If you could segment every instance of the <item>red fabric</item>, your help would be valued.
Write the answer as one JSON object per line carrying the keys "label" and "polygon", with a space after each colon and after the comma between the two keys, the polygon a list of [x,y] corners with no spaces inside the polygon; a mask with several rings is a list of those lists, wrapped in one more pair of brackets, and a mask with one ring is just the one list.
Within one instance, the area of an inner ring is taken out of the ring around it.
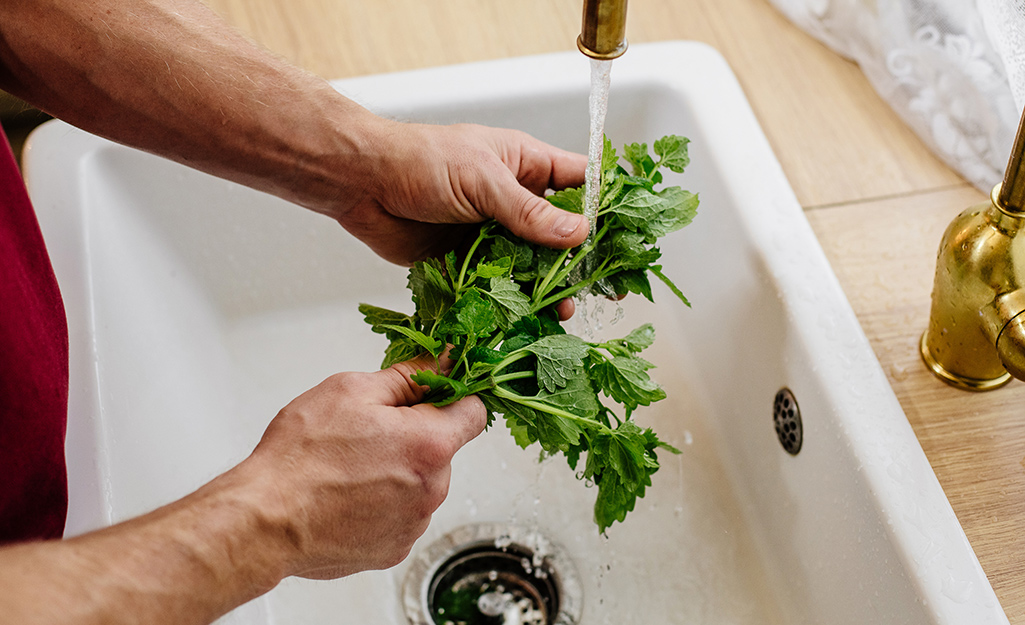
{"label": "red fabric", "polygon": [[6,137],[0,133],[0,300],[0,543],[39,538],[57,538],[63,535],[67,506],[67,476],[64,453],[68,389],[68,337],[63,304],[35,214]]}

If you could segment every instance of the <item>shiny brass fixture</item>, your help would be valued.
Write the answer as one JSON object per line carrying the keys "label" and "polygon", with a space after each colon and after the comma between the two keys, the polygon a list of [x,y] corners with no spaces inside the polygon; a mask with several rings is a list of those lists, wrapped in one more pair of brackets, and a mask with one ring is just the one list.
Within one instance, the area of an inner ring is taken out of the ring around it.
{"label": "shiny brass fixture", "polygon": [[627,0],[584,0],[582,30],[577,42],[578,48],[586,55],[597,60],[610,60],[620,56],[627,50],[627,43],[625,39]]}
{"label": "shiny brass fixture", "polygon": [[939,249],[929,325],[922,337],[920,348],[924,361],[937,376],[956,387],[978,391],[994,389],[1008,383],[1012,376],[1025,381],[1025,235],[1020,235],[1025,229],[1025,115],[1023,115],[1003,181],[993,189],[989,202],[970,207],[956,218],[947,229]]}

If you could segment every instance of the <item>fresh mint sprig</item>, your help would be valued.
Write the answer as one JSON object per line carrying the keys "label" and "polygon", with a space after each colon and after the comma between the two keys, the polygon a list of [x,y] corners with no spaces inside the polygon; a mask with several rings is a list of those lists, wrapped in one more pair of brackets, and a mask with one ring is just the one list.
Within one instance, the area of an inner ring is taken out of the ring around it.
{"label": "fresh mint sprig", "polygon": [[[664,282],[687,306],[689,302],[662,270],[656,240],[691,223],[697,208],[698,196],[674,186],[660,189],[663,168],[681,173],[689,163],[688,138],[672,135],[656,140],[651,155],[646,144],[628,144],[622,151],[630,171],[621,166],[615,150],[605,137],[596,232],[583,246],[569,250],[553,250],[521,240],[496,222],[484,223],[468,252],[415,263],[407,279],[416,311],[410,315],[361,303],[359,308],[374,331],[390,339],[382,367],[428,352],[437,358],[448,345],[455,367],[446,375],[428,370],[415,373],[413,380],[429,389],[425,400],[443,406],[475,393],[489,410],[488,425],[500,413],[521,448],[538,443],[545,454],[563,454],[574,471],[587,453],[580,476],[599,487],[593,515],[600,533],[632,511],[658,469],[657,449],[680,452],[632,420],[634,410],[665,398],[665,391],[647,375],[653,365],[638,355],[654,342],[654,327],[646,323],[620,339],[595,343],[564,332],[553,307],[562,299],[589,292],[598,284],[608,285],[618,294],[636,293],[653,302],[649,274]],[[557,208],[583,214],[583,187],[554,192],[548,199]],[[620,417],[603,402],[602,395],[624,411]]]}

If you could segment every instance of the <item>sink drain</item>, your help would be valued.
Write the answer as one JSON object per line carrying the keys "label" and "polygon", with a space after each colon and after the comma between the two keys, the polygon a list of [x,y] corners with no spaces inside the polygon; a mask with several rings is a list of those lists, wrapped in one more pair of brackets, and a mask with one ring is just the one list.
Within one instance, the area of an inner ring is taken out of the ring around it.
{"label": "sink drain", "polygon": [[801,449],[803,441],[803,426],[799,408],[795,397],[789,388],[784,387],[778,391],[775,397],[773,414],[775,429],[779,440],[784,449],[791,455],[797,455]]}
{"label": "sink drain", "polygon": [[581,591],[574,567],[560,549],[538,533],[517,526],[498,524],[474,524],[458,528],[432,544],[412,561],[403,586],[403,605],[408,620],[413,625],[577,625],[581,610]]}

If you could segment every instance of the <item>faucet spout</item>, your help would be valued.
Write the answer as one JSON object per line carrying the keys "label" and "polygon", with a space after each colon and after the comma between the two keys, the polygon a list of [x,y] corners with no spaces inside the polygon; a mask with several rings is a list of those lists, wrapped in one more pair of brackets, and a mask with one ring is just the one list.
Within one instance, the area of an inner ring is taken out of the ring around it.
{"label": "faucet spout", "polygon": [[989,202],[968,208],[950,224],[941,243],[938,255],[929,324],[921,340],[921,354],[926,364],[938,377],[957,387],[970,390],[989,390],[1006,384],[1012,377],[1025,380],[1025,233],[1025,130],[1025,114],[1023,116],[1003,182],[994,188]]}
{"label": "faucet spout", "polygon": [[586,55],[594,59],[607,60],[619,57],[626,51],[627,45],[625,37],[627,0],[584,0],[582,30],[577,42],[578,48]]}

